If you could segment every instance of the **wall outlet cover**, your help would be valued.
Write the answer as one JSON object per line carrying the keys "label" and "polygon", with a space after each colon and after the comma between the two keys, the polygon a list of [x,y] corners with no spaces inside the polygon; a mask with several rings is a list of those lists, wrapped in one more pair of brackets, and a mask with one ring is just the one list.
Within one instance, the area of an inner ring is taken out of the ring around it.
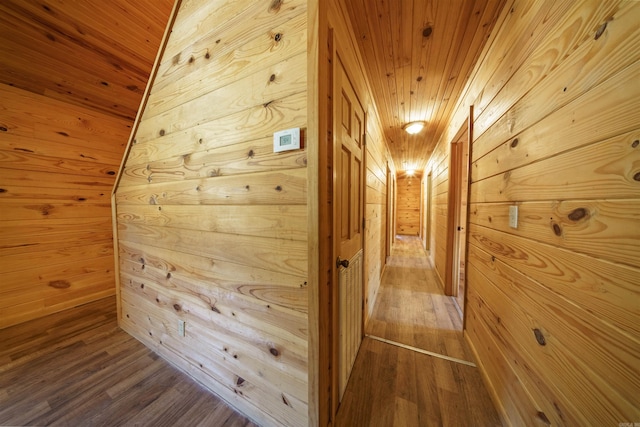
{"label": "wall outlet cover", "polygon": [[509,226],[512,228],[516,229],[518,226],[518,206],[516,205],[511,205],[513,206],[509,206]]}

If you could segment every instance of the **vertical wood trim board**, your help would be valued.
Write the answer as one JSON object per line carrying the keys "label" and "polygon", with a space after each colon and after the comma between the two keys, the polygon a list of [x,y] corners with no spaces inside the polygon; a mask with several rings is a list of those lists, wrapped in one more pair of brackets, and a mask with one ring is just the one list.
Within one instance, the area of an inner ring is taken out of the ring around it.
{"label": "vertical wood trim board", "polygon": [[[256,2],[247,0],[195,1],[181,3],[129,153],[115,194],[119,250],[121,327],[261,425],[304,426],[317,415],[308,400],[317,398],[310,385],[310,372],[316,370],[311,327],[308,312],[317,313],[316,295],[308,290],[310,280],[317,287],[317,279],[309,279],[310,257],[310,219],[317,218],[316,207],[309,204],[308,182],[315,182],[306,169],[308,144],[317,144],[315,124],[308,123],[308,42],[307,33],[308,1]],[[307,137],[299,151],[273,153],[273,132],[299,126]],[[178,322],[185,321],[185,335],[179,335]]]}
{"label": "vertical wood trim board", "polygon": [[329,358],[320,337],[327,335],[327,326],[322,315],[329,306],[321,297],[320,286],[327,283],[326,270],[319,267],[331,261],[326,252],[332,251],[329,243],[331,226],[330,221],[321,221],[320,218],[328,218],[324,213],[328,204],[329,194],[324,186],[328,182],[319,174],[327,169],[325,153],[328,147],[324,135],[328,125],[328,111],[326,101],[323,97],[329,84],[326,42],[329,38],[326,17],[326,2],[322,0],[307,0],[307,62],[308,84],[307,112],[317,111],[317,114],[308,114],[307,125],[307,168],[308,190],[307,196],[308,268],[308,420],[308,426],[328,425],[328,374]]}
{"label": "vertical wood trim board", "polygon": [[[640,421],[640,409],[637,398],[640,393],[640,256],[639,202],[640,124],[640,3],[627,1],[561,1],[552,3],[517,1],[505,8],[460,100],[453,119],[430,159],[425,173],[434,173],[434,191],[431,197],[434,205],[435,261],[438,266],[441,243],[439,225],[446,213],[441,207],[446,198],[448,143],[466,119],[469,106],[474,105],[474,128],[471,164],[467,275],[467,319],[464,334],[475,352],[479,366],[506,425],[615,425]],[[517,229],[509,226],[509,206],[518,206]],[[536,27],[527,29],[530,22],[537,22]]]}

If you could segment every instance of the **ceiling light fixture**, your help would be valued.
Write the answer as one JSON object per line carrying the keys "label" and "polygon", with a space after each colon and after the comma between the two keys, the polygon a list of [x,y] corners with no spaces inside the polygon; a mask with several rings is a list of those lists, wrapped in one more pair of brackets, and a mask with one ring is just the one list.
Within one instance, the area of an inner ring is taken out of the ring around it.
{"label": "ceiling light fixture", "polygon": [[418,133],[423,129],[425,125],[425,121],[416,121],[408,123],[402,127],[408,133],[413,135]]}

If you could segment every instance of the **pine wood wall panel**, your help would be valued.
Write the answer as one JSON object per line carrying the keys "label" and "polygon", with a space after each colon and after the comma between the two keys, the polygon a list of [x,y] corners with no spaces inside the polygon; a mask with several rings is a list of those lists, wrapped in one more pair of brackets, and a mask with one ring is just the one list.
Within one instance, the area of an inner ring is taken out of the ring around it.
{"label": "pine wood wall panel", "polygon": [[[640,307],[640,233],[638,169],[640,150],[639,68],[640,6],[635,1],[602,1],[534,3],[515,1],[503,11],[494,34],[474,71],[451,122],[427,168],[435,171],[442,163],[444,148],[466,117],[469,105],[473,104],[475,116],[471,176],[466,337],[474,349],[484,377],[507,425],[558,425],[614,424],[640,419],[637,397],[640,393],[639,341]],[[508,226],[508,206],[519,206],[518,229]]]}
{"label": "pine wood wall panel", "polygon": [[[2,273],[0,289],[0,328],[39,317],[114,293],[113,256],[109,195],[119,160],[116,153],[123,148],[112,142],[119,137],[125,142],[128,130],[126,120],[111,117],[5,85],[0,85],[3,110],[1,118],[0,150],[0,262]],[[103,141],[99,138],[102,133],[109,136]]]}
{"label": "pine wood wall panel", "polygon": [[374,109],[368,110],[367,119],[366,149],[367,153],[366,165],[367,169],[366,174],[365,245],[365,264],[366,274],[364,310],[365,322],[367,322],[373,310],[386,261],[385,257],[387,209],[387,165],[390,161],[390,157],[379,120]]}
{"label": "pine wood wall panel", "polygon": [[134,118],[173,3],[169,0],[132,2],[126,1],[114,1],[106,3],[98,0],[90,0],[80,3],[69,1],[51,2],[21,1],[7,0],[0,5],[0,19],[1,37],[0,53],[4,59],[0,75],[0,82],[54,99],[112,116],[127,119],[129,124]]}
{"label": "pine wood wall panel", "polygon": [[7,0],[0,3],[0,105],[0,291],[0,328],[42,316],[110,295],[115,292],[110,195],[131,127],[174,0],[131,2],[127,0],[101,1],[61,1]]}
{"label": "pine wood wall panel", "polygon": [[397,216],[397,234],[415,236],[419,234],[420,226],[420,212],[421,194],[420,186],[421,180],[420,176],[400,176],[397,182],[397,204],[396,208]]}
{"label": "pine wood wall panel", "polygon": [[[126,161],[116,196],[121,291],[122,327],[261,425],[306,425],[308,417],[308,233],[306,149],[273,154],[273,132],[293,127],[307,127],[307,76],[306,1],[261,2],[223,0],[182,2],[145,110]],[[186,321],[186,336],[178,335],[178,320]]]}

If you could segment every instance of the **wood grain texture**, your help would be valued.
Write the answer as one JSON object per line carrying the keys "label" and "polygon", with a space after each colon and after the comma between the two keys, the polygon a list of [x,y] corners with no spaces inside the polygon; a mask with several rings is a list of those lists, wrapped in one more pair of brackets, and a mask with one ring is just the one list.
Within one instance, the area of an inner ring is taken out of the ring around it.
{"label": "wood grain texture", "polygon": [[0,83],[9,85],[86,109],[125,119],[130,123],[134,118],[173,2],[169,0],[134,3],[127,1],[112,2],[107,5],[92,1],[79,5],[69,1],[43,4],[33,1],[8,1],[2,3],[2,31],[1,36],[2,56],[6,58],[5,65],[0,73]]}
{"label": "wood grain texture", "polygon": [[[640,354],[637,340],[628,340],[620,330],[585,310],[570,304],[556,294],[498,261],[491,261],[490,255],[472,246],[470,250],[474,268],[469,273],[469,278],[475,282],[478,289],[470,297],[473,304],[479,304],[487,309],[475,310],[481,314],[491,313],[492,319],[486,319],[486,323],[494,335],[506,336],[509,346],[526,348],[526,352],[517,352],[506,346],[509,355],[518,361],[515,365],[527,365],[536,373],[535,377],[524,370],[517,369],[518,375],[526,380],[530,388],[539,387],[533,394],[538,396],[538,401],[545,402],[545,414],[549,413],[558,420],[576,413],[575,407],[584,405],[589,408],[580,411],[584,421],[595,419],[605,420],[617,416],[623,418],[634,411],[635,396],[640,388],[640,375],[635,365]],[[507,298],[530,308],[527,314],[505,310]],[[540,346],[532,332],[537,329],[544,332],[545,346]],[[574,379],[571,381],[552,381],[557,372]],[[536,376],[543,377],[545,386],[534,386]],[[589,357],[588,361],[580,353],[576,353],[572,348],[581,348]],[[494,284],[486,280],[480,280],[479,274],[492,277]],[[566,399],[566,395],[581,395],[580,400]],[[597,345],[593,336],[601,337]],[[567,410],[562,407],[574,408]]]}
{"label": "wood grain texture", "polygon": [[[306,150],[273,153],[272,133],[290,127],[303,127],[303,148],[306,144],[307,99],[306,10],[304,2],[294,0],[269,4],[246,2],[182,2],[151,89],[147,107],[141,117],[115,194],[120,276],[121,325],[124,329],[237,408],[263,425],[304,425],[309,416],[308,231]],[[178,320],[186,321],[186,335],[178,335]]]}
{"label": "wood grain texture", "polygon": [[[447,126],[458,99],[502,8],[507,1],[459,1],[436,3],[425,1],[399,2],[373,2],[362,0],[344,0],[344,8],[350,19],[363,60],[363,66],[371,83],[373,97],[378,108],[385,135],[398,172],[410,169],[422,170],[440,137]],[[403,129],[404,124],[414,120],[427,120],[426,128],[417,136],[408,135]],[[431,30],[426,36],[422,34],[427,28]]]}
{"label": "wood grain texture", "polygon": [[[72,1],[42,2],[28,1],[4,1],[0,7],[0,52],[4,58],[0,73],[0,218],[2,261],[1,291],[3,298],[0,328],[45,315],[114,293],[113,268],[105,266],[104,257],[113,257],[113,249],[95,249],[111,242],[109,195],[127,140],[173,1],[169,0],[140,2],[116,1],[106,4],[90,1],[79,4]],[[42,276],[34,276],[29,270],[41,270]],[[66,284],[52,288],[48,283]],[[98,269],[106,274],[95,274]]]}
{"label": "wood grain texture", "polygon": [[[613,1],[537,3],[526,10],[517,0],[511,9],[504,9],[493,40],[489,42],[446,133],[428,164],[436,185],[449,137],[464,119],[466,105],[474,104],[475,119],[470,200],[467,336],[487,384],[505,425],[538,425],[611,424],[640,418],[637,400],[638,378],[639,269],[636,206],[638,199],[638,107],[638,33],[639,5],[633,2]],[[517,229],[508,226],[508,207],[518,205],[520,215]],[[497,54],[506,48],[510,52],[504,57]],[[526,29],[538,21],[536,30]]]}
{"label": "wood grain texture", "polygon": [[115,297],[109,297],[49,316],[0,330],[0,339],[3,343],[0,354],[0,422],[4,425],[81,425],[85,424],[122,425],[128,424],[151,425],[190,425],[253,426],[251,422],[234,411],[222,401],[209,393],[200,385],[170,365],[117,326]]}
{"label": "wood grain texture", "polygon": [[[122,148],[112,146],[113,135],[101,140],[100,134],[111,129],[116,136],[126,127],[122,119],[117,119],[18,89],[0,85],[7,113],[0,120],[5,131],[1,133],[0,212],[0,245],[2,277],[0,291],[2,296],[0,328],[33,319],[114,293],[112,235],[109,224],[110,214],[109,192],[117,162],[116,152]],[[88,146],[89,142],[98,149],[93,157]]]}

